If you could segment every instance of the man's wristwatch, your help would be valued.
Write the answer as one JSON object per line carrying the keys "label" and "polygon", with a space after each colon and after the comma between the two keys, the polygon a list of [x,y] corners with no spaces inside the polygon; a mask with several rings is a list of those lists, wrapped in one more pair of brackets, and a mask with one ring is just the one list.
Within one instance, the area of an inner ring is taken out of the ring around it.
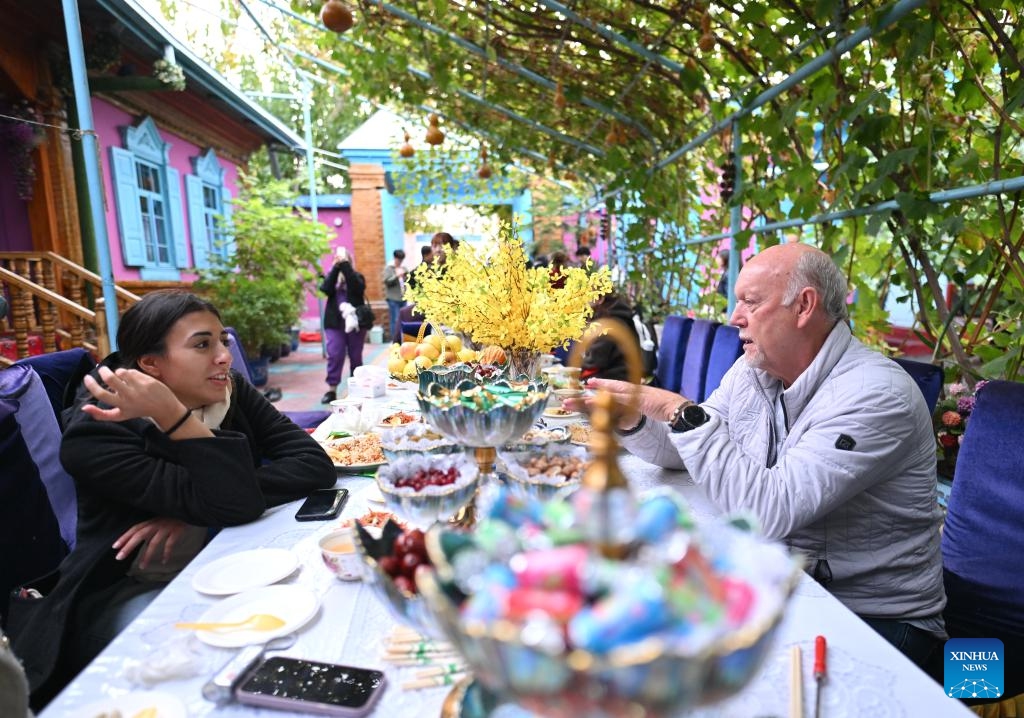
{"label": "man's wristwatch", "polygon": [[709,416],[701,406],[692,401],[684,401],[673,413],[669,421],[669,426],[673,432],[684,432],[692,430],[702,425],[708,421]]}

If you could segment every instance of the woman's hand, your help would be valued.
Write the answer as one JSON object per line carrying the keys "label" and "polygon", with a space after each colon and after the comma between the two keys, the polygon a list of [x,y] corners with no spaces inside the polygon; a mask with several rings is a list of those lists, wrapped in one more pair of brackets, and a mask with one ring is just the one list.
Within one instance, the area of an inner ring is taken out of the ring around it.
{"label": "woman's hand", "polygon": [[[663,389],[616,380],[591,378],[585,383],[588,389],[609,393],[623,412],[619,417],[618,428],[624,430],[634,427],[639,423],[641,414],[653,420],[668,421],[675,410],[684,399],[679,394]],[[591,412],[594,402],[594,396],[582,398],[570,399],[564,402],[565,408],[577,411]],[[631,410],[634,400],[636,408]]]}
{"label": "woman's hand", "polygon": [[141,543],[148,542],[139,562],[139,568],[146,569],[151,561],[159,556],[160,563],[167,563],[177,542],[189,525],[180,520],[166,517],[158,517],[135,524],[119,537],[111,546],[117,551],[116,560],[123,560],[130,556]]}
{"label": "woman's hand", "polygon": [[90,393],[98,400],[112,407],[107,409],[91,404],[83,405],[83,411],[99,421],[123,421],[134,418],[150,417],[164,428],[171,426],[181,417],[186,408],[163,382],[139,370],[120,368],[115,371],[101,366],[97,372],[106,386],[102,386],[91,376],[85,376],[84,384]]}

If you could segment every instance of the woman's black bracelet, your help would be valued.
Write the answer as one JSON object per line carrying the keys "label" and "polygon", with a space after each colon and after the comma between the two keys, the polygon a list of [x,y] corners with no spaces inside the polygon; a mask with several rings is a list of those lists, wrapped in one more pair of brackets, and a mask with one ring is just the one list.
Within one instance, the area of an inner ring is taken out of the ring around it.
{"label": "woman's black bracelet", "polygon": [[182,427],[185,423],[190,417],[192,413],[190,409],[186,408],[185,414],[172,426],[168,429],[164,431],[165,436],[169,436]]}

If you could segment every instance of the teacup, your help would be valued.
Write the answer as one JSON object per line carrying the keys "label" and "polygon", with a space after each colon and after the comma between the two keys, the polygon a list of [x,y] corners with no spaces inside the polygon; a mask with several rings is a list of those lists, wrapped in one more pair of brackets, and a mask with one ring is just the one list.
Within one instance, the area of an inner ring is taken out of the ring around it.
{"label": "teacup", "polygon": [[331,411],[336,414],[348,414],[353,413],[357,415],[362,411],[362,400],[353,398],[342,398],[330,402]]}
{"label": "teacup", "polygon": [[581,389],[582,387],[580,379],[581,371],[580,367],[572,367],[559,366],[546,368],[542,371],[546,376],[549,384],[554,390],[567,389]]}
{"label": "teacup", "polygon": [[354,543],[355,539],[352,528],[342,528],[330,532],[321,538],[318,543],[324,563],[335,575],[339,580],[352,581],[362,579],[362,561]]}
{"label": "teacup", "polygon": [[566,400],[583,397],[585,393],[582,388],[557,388],[552,392],[563,404]]}

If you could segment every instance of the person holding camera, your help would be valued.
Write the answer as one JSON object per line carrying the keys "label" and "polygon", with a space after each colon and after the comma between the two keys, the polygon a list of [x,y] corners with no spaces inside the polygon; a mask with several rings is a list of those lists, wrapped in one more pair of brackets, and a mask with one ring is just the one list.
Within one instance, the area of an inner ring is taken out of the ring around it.
{"label": "person holding camera", "polygon": [[374,319],[372,310],[365,300],[366,281],[362,274],[355,270],[350,256],[344,247],[338,247],[333,265],[321,283],[320,290],[327,298],[322,324],[324,333],[327,357],[327,368],[326,383],[328,387],[320,402],[326,404],[337,399],[337,392],[345,362],[348,357],[350,374],[363,363],[363,348],[368,330],[372,327]]}

